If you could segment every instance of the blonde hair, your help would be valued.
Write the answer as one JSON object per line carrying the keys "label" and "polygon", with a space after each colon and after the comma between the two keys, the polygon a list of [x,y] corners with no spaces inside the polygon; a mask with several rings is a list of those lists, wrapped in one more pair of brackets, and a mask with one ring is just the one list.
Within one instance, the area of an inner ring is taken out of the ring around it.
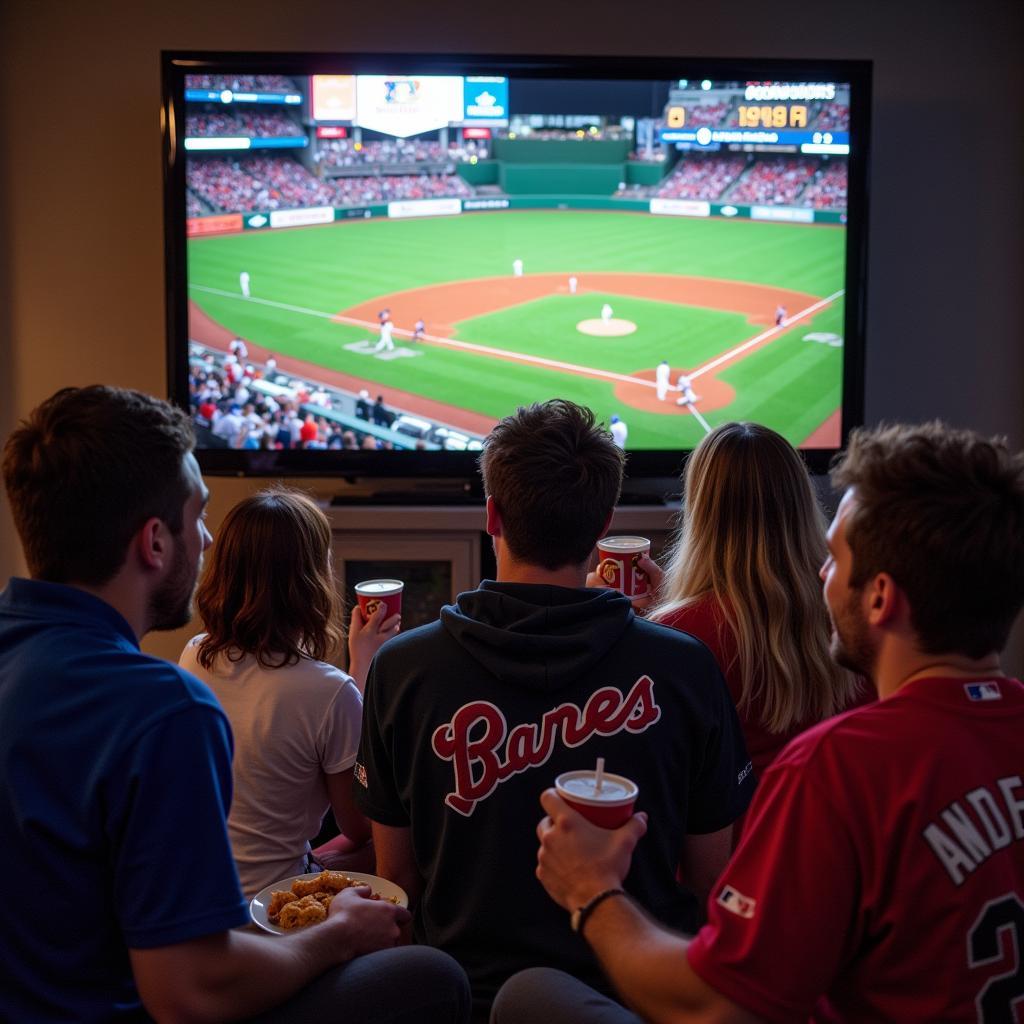
{"label": "blonde hair", "polygon": [[805,466],[792,446],[776,432],[754,423],[731,423],[719,427],[705,437],[691,455],[684,474],[685,496],[678,541],[669,561],[659,603],[649,614],[657,619],[713,595],[735,637],[741,692],[737,705],[741,713],[753,705],[762,706],[761,722],[770,732],[781,733],[802,722],[824,719],[844,709],[857,694],[858,679],[835,665],[829,654],[830,625],[818,573],[826,554],[824,514],[816,501]]}

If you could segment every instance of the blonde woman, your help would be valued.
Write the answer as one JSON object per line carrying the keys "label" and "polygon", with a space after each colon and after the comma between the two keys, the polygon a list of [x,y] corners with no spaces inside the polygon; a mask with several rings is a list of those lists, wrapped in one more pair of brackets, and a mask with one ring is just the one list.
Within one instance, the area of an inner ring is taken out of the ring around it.
{"label": "blonde woman", "polygon": [[759,775],[788,741],[809,726],[866,700],[861,680],[836,666],[829,654],[831,628],[818,573],[826,557],[825,518],[815,498],[805,466],[795,450],[779,433],[754,423],[728,423],[710,432],[692,453],[685,472],[685,494],[681,528],[648,617],[696,636],[711,649],[724,675],[736,705],[755,772]]}
{"label": "blonde woman", "polygon": [[[361,726],[362,692],[370,660],[384,641],[398,632],[399,616],[385,619],[383,607],[366,621],[354,607],[349,630],[350,675],[329,663],[344,637],[330,560],[331,526],[314,500],[298,491],[276,488],[250,496],[231,509],[220,528],[195,602],[206,631],[189,641],[179,663],[212,688],[229,719],[234,739],[234,794],[227,826],[243,889],[248,897],[275,881],[316,868],[322,866],[372,871],[373,857],[369,826],[352,799],[352,779]],[[312,852],[309,843],[330,808],[343,835]]]}

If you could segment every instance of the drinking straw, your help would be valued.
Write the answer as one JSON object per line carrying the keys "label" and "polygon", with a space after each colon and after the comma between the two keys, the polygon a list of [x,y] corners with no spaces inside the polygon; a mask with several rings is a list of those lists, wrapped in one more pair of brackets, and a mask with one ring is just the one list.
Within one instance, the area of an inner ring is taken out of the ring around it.
{"label": "drinking straw", "polygon": [[602,790],[604,769],[604,758],[598,757],[596,762],[595,783],[595,789],[598,793]]}

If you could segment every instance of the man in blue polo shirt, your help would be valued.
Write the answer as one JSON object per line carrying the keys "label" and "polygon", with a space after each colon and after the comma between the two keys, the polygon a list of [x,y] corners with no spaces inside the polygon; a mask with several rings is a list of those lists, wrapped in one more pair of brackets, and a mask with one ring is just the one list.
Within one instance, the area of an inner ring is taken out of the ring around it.
{"label": "man in blue polo shirt", "polygon": [[177,666],[141,653],[138,640],[149,631],[186,625],[203,552],[211,540],[203,519],[208,495],[192,452],[193,434],[185,413],[139,392],[97,387],[62,390],[35,410],[5,443],[2,473],[32,578],[11,580],[0,601],[0,874],[8,883],[0,908],[5,954],[0,964],[0,1020],[29,1021],[235,1020],[260,1015],[260,1020],[463,1021],[469,1009],[465,977],[452,961],[433,950],[395,946],[408,912],[369,898],[366,888],[340,893],[323,924],[279,941],[236,930],[248,920],[224,825],[231,797],[231,736],[226,718],[207,687]]}

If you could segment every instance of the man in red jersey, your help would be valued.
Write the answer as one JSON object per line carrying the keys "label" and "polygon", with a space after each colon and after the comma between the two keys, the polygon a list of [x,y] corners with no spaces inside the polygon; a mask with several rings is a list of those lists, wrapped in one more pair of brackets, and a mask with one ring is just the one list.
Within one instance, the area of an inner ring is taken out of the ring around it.
{"label": "man in red jersey", "polygon": [[709,923],[691,940],[655,925],[620,889],[635,847],[647,829],[643,814],[612,833],[591,827],[548,789],[542,798],[538,876],[553,899],[584,922],[580,929],[633,1013],[585,991],[579,983],[547,968],[521,973],[506,983],[495,1004],[494,1024],[661,1021],[1014,1022],[1024,1017],[1024,687],[1000,669],[1000,653],[1024,601],[1024,454],[1012,454],[1004,443],[936,424],[855,432],[832,481],[845,492],[829,535],[829,555],[820,573],[833,622],[832,652],[837,661],[874,679],[881,700],[820,724],[793,740],[766,772],[754,797],[743,839],[709,897]]}

